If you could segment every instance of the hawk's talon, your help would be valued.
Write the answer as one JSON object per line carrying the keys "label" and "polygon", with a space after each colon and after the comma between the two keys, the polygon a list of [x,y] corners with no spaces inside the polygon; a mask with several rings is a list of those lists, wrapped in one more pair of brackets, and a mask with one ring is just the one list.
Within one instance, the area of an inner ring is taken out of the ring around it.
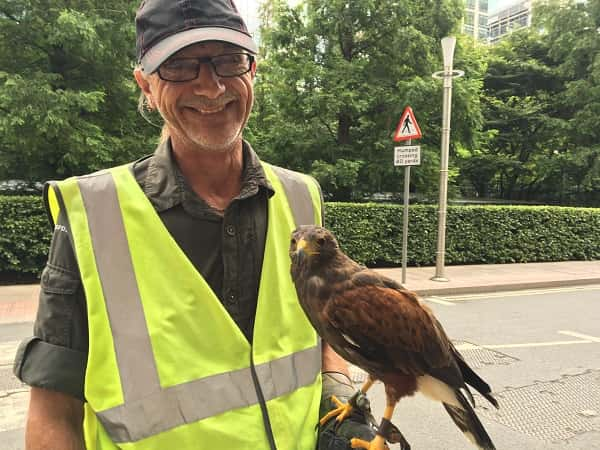
{"label": "hawk's talon", "polygon": [[340,423],[352,413],[353,407],[349,404],[343,403],[332,394],[331,399],[337,406],[336,408],[330,411],[324,416],[320,420],[319,422],[321,426],[325,425],[332,417],[336,417],[336,422]]}
{"label": "hawk's talon", "polygon": [[367,450],[389,450],[389,447],[385,444],[385,440],[381,436],[377,435],[371,442],[356,438],[353,438],[350,440],[351,448],[355,449],[360,448]]}

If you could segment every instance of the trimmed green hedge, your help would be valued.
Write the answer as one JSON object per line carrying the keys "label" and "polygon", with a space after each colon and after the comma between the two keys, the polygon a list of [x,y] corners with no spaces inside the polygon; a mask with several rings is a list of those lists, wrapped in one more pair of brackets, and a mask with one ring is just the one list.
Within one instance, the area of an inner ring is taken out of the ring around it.
{"label": "trimmed green hedge", "polygon": [[[446,264],[458,264],[532,262],[600,259],[600,209],[510,206],[453,206],[448,208],[446,242]],[[403,207],[399,205],[373,204],[326,203],[326,224],[336,235],[343,249],[356,260],[374,266],[392,266],[401,264]],[[51,234],[41,198],[26,196],[0,197],[0,281],[11,282],[38,276],[45,263]],[[437,240],[437,207],[424,205],[411,205],[409,216],[408,265],[434,265]]]}
{"label": "trimmed green hedge", "polygon": [[51,236],[51,230],[43,204],[41,196],[0,196],[0,281],[25,281],[37,278],[46,262],[46,258]]}
{"label": "trimmed green hedge", "polygon": [[[450,206],[447,213],[446,264],[513,263],[600,259],[600,209],[517,206]],[[326,208],[326,224],[337,236],[341,246],[351,257],[366,264],[384,266],[401,264],[403,207],[399,205],[327,203]],[[409,208],[409,225],[407,258],[409,265],[434,265],[437,242],[438,211],[436,206],[414,205]]]}

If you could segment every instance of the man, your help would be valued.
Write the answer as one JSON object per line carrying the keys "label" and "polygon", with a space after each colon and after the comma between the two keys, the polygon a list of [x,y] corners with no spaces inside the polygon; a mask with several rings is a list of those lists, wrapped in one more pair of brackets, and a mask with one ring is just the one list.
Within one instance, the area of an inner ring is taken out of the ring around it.
{"label": "man", "polygon": [[[42,276],[39,308],[33,337],[22,343],[15,362],[15,374],[32,387],[26,431],[27,450],[116,449],[315,449],[318,409],[328,409],[330,394],[347,397],[353,393],[345,362],[328,347],[323,347],[298,305],[289,274],[288,243],[291,230],[300,224],[320,222],[322,207],[319,188],[312,178],[262,163],[241,136],[252,107],[257,48],[231,0],[145,0],[136,14],[138,66],[133,73],[149,109],[156,109],[164,119],[163,140],[154,154],[128,165],[47,185],[45,199],[55,229],[47,266]],[[348,448],[348,437],[370,437],[371,431],[359,413],[338,427],[332,421],[322,430],[320,448]]]}

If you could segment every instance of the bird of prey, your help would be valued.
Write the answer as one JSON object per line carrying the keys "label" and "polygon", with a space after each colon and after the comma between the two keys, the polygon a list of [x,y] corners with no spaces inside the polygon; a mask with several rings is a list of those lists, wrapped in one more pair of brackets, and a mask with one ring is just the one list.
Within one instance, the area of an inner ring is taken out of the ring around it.
{"label": "bird of prey", "polygon": [[[496,448],[474,411],[474,399],[467,385],[471,386],[498,409],[498,404],[489,387],[468,365],[451,342],[430,309],[413,294],[394,281],[358,264],[341,251],[333,234],[324,228],[315,226],[302,226],[292,233],[290,251],[292,276],[301,306],[319,335],[343,358],[366,371],[369,377],[358,393],[365,393],[377,379],[384,383],[386,397],[386,407],[375,438],[370,442],[358,439],[351,439],[351,447],[372,450],[385,450],[386,438],[395,427],[390,422],[396,404],[403,397],[420,392],[433,399],[441,402],[455,424],[480,449],[491,450]],[[322,424],[335,414],[342,421],[352,410],[352,401],[345,405],[335,399],[338,407],[322,419]],[[410,449],[408,443],[402,438],[402,449]]]}

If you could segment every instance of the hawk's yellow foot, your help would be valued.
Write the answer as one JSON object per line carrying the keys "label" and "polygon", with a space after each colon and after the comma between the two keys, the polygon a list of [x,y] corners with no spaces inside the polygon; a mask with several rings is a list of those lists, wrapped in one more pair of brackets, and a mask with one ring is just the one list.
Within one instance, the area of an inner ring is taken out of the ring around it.
{"label": "hawk's yellow foot", "polygon": [[351,439],[350,443],[352,448],[355,449],[360,448],[368,450],[389,450],[385,443],[385,439],[380,435],[376,435],[376,436],[373,440],[369,442],[361,439],[355,438]]}
{"label": "hawk's yellow foot", "polygon": [[326,423],[333,417],[336,417],[337,422],[341,422],[351,414],[353,407],[348,403],[344,403],[342,402],[334,396],[331,396],[331,400],[338,406],[329,412],[324,416],[320,420],[320,425],[322,426]]}

